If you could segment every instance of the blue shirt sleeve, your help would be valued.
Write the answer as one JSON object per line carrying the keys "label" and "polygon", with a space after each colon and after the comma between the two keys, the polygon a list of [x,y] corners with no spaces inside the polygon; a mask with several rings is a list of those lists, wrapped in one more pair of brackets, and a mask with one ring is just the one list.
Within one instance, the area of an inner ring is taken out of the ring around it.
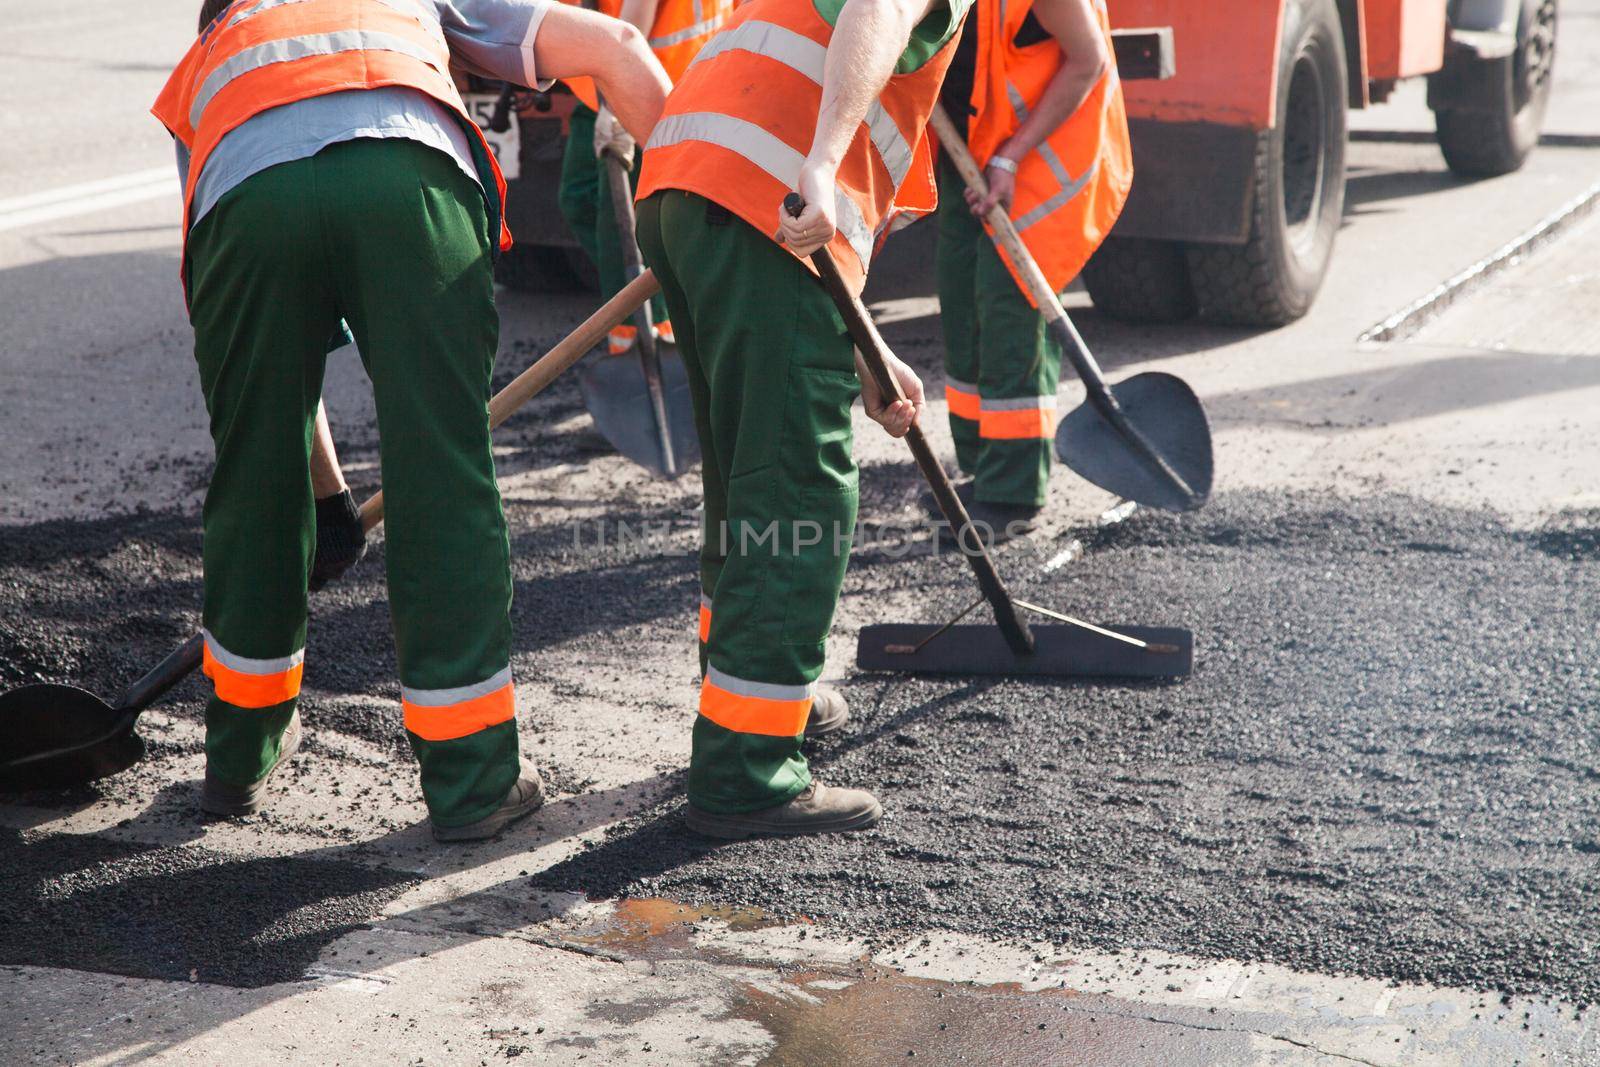
{"label": "blue shirt sleeve", "polygon": [[536,70],[534,43],[541,22],[554,0],[433,0],[454,61],[469,73],[491,79],[544,89],[553,84],[553,79],[540,79]]}

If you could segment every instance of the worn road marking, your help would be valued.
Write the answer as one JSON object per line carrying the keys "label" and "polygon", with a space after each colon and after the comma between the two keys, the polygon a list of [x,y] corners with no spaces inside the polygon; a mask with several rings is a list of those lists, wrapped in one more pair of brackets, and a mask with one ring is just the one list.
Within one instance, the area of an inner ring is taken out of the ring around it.
{"label": "worn road marking", "polygon": [[116,177],[80,183],[38,193],[0,200],[0,232],[54,220],[90,213],[179,193],[176,172],[174,166],[163,166],[129,173]]}

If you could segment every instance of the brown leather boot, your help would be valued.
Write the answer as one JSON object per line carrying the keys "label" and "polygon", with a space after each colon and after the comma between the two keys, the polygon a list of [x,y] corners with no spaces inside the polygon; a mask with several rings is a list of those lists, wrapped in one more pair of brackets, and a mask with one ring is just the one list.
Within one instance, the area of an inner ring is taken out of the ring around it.
{"label": "brown leather boot", "polygon": [[254,782],[243,785],[222,782],[213,778],[208,770],[203,783],[200,799],[201,810],[209,815],[229,817],[254,814],[260,809],[266,788],[272,778],[300,748],[302,735],[300,717],[296,708],[283,734],[278,759],[262,777]]}
{"label": "brown leather boot", "polygon": [[433,825],[433,837],[440,842],[456,842],[482,840],[494,837],[512,823],[531,814],[542,806],[545,798],[542,780],[536,771],[530,770],[515,782],[498,808],[485,817],[469,824],[447,827]]}
{"label": "brown leather boot", "polygon": [[877,823],[882,815],[881,805],[871,793],[863,790],[832,787],[814,781],[807,789],[786,803],[752,812],[729,814],[708,812],[691,804],[687,806],[686,823],[691,830],[707,836],[729,839],[740,839],[752,836],[813,834],[865,829]]}
{"label": "brown leather boot", "polygon": [[836,732],[848,723],[850,716],[848,705],[843,694],[833,686],[819,683],[815,686],[812,705],[804,732],[808,740]]}

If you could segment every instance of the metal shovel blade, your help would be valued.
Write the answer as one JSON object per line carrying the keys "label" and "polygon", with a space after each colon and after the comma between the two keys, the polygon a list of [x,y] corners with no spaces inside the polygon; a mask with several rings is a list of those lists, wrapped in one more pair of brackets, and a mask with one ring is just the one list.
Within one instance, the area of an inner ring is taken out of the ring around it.
{"label": "metal shovel blade", "polygon": [[857,664],[861,670],[957,675],[1156,678],[1188,676],[1193,666],[1193,635],[1188,629],[1108,625],[1109,629],[1147,642],[1150,648],[1139,648],[1072,625],[1032,625],[1036,648],[1031,655],[1017,655],[994,625],[957,625],[923,643],[939,626],[931,624],[886,624],[863,627],[858,638]]}
{"label": "metal shovel blade", "polygon": [[1086,480],[1118,496],[1144,505],[1175,511],[1194,510],[1207,499],[1213,482],[1213,453],[1208,421],[1198,398],[1186,383],[1171,374],[1147,371],[1108,387],[1130,422],[1138,429],[1168,464],[1195,492],[1191,500],[1136,451],[1091,403],[1085,402],[1062,419],[1055,437],[1056,453],[1064,464]]}
{"label": "metal shovel blade", "polygon": [[79,688],[57,684],[33,684],[0,694],[0,736],[5,738],[4,757],[0,764],[0,790],[13,791],[67,787],[117,773],[136,763],[143,756],[144,742],[133,730],[135,716],[115,708],[97,696]]}
{"label": "metal shovel blade", "polygon": [[662,477],[677,478],[700,458],[687,377],[681,356],[674,352],[662,350],[659,359],[675,467],[669,470],[654,423],[648,387],[639,358],[631,354],[591,358],[580,371],[579,381],[584,403],[601,435],[623,456]]}

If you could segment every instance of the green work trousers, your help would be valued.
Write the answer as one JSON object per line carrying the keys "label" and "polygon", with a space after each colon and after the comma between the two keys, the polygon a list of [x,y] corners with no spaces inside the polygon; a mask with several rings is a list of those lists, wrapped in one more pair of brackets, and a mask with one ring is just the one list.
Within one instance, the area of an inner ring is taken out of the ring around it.
{"label": "green work trousers", "polygon": [[1029,303],[963,198],[964,183],[952,164],[941,158],[937,172],[939,189],[937,270],[951,428],[961,471],[974,478],[976,499],[986,502],[1043,506],[1051,467],[1055,396],[1063,354],[1048,332],[1045,317]]}
{"label": "green work trousers", "polygon": [[389,596],[407,724],[431,815],[439,826],[473,822],[494,810],[517,779],[520,767],[509,679],[509,545],[491,457],[487,405],[497,344],[489,223],[482,192],[445,154],[411,141],[362,139],[332,145],[315,155],[262,170],[225,195],[194,229],[186,249],[195,353],[215,447],[215,467],[204,505],[204,616],[208,672],[216,688],[206,713],[207,772],[235,785],[254,782],[272,766],[296,703],[307,625],[307,582],[313,549],[314,517],[308,458],[329,338],[342,318],[350,324],[373,386],[380,434]]}
{"label": "green work trousers", "polygon": [[[623,288],[627,281],[620,234],[609,186],[608,172],[592,151],[596,113],[580,103],[574,106],[569,122],[569,136],[564,148],[558,204],[564,219],[598,270],[602,299],[608,299]],[[652,322],[663,322],[667,315],[664,301],[658,296],[652,302]],[[637,158],[633,177],[637,179],[638,163]]]}
{"label": "green work trousers", "polygon": [[707,811],[738,813],[782,804],[804,790],[811,780],[800,746],[853,538],[858,496],[849,407],[859,390],[852,347],[842,320],[815,276],[782,247],[705,198],[671,189],[650,197],[639,206],[639,237],[646,261],[660,279],[688,374],[703,459],[704,525],[701,558],[702,687],[689,773],[689,802]]}

